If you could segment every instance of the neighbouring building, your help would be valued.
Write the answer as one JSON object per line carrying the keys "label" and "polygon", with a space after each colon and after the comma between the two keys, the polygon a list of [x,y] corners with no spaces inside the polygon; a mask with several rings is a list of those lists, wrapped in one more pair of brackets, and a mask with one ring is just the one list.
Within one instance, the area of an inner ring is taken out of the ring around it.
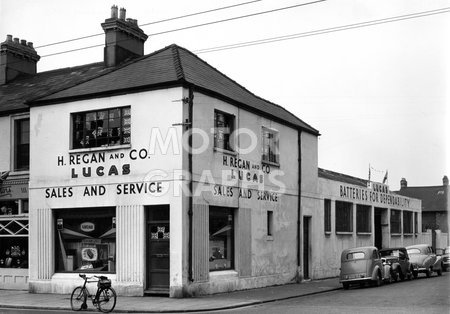
{"label": "neighbouring building", "polygon": [[105,70],[103,66],[91,65],[75,68],[70,68],[40,73],[36,73],[36,64],[40,58],[33,47],[33,43],[8,35],[5,41],[0,44],[0,135],[3,141],[0,153],[0,289],[28,289],[30,254],[29,234],[30,230],[29,212],[30,204],[29,200],[30,154],[30,126],[29,107],[25,104],[28,101],[67,87],[77,84],[80,80],[87,79],[93,75],[98,75]]}
{"label": "neighbouring building", "polygon": [[29,115],[29,231],[28,255],[29,269],[29,291],[40,293],[68,293],[81,282],[78,273],[105,274],[113,280],[113,286],[120,295],[142,295],[146,293],[164,293],[174,297],[191,296],[289,283],[302,279],[302,211],[311,204],[303,195],[315,193],[317,181],[317,139],[319,132],[283,108],[256,96],[184,48],[172,45],[144,56],[143,46],[147,38],[134,19],[125,19],[125,10],[113,6],[111,16],[102,25],[106,36],[103,62],[16,77],[2,84],[2,106],[17,106]]}
{"label": "neighbouring building", "polygon": [[311,202],[317,201],[314,206],[302,208],[305,222],[303,228],[309,225],[309,234],[303,234],[304,271],[309,270],[309,276],[314,279],[339,276],[340,254],[344,249],[363,246],[375,246],[381,248],[404,246],[421,243],[422,239],[420,235],[421,215],[421,200],[403,196],[390,191],[388,185],[370,181],[319,168],[318,175],[317,195],[310,195]]}
{"label": "neighbouring building", "polygon": [[449,233],[449,221],[448,217],[449,209],[449,181],[447,176],[444,176],[442,180],[442,185],[434,186],[408,186],[407,180],[404,178],[400,181],[401,189],[395,193],[406,196],[416,198],[422,200],[422,230],[424,233],[427,229],[436,230],[440,230],[444,233]]}

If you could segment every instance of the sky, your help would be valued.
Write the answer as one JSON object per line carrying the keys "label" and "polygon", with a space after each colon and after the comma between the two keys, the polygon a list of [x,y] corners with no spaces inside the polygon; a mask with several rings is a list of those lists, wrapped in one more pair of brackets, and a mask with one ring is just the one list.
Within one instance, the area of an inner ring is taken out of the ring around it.
{"label": "sky", "polygon": [[[0,0],[0,42],[5,41],[7,34],[33,42],[41,59],[38,63],[38,72],[84,64],[103,60],[103,46],[50,56],[63,51],[104,44],[104,36],[100,23],[110,16],[110,6],[124,7],[128,18],[137,19],[143,30],[149,37],[145,45],[145,55],[174,43],[189,50],[258,96],[282,106],[320,131],[318,167],[366,179],[371,166],[372,180],[381,182],[387,170],[390,190],[399,190],[401,178],[406,178],[409,186],[426,186],[441,185],[443,176],[450,176],[450,0],[284,0],[189,0],[140,1],[136,0]],[[231,49],[204,52],[209,48],[293,35],[289,39]],[[167,19],[240,4],[242,5],[188,17],[158,22]],[[50,46],[42,46],[89,35],[98,35],[88,38]],[[188,27],[200,24],[208,24],[200,27]],[[381,20],[385,23],[367,23]]]}

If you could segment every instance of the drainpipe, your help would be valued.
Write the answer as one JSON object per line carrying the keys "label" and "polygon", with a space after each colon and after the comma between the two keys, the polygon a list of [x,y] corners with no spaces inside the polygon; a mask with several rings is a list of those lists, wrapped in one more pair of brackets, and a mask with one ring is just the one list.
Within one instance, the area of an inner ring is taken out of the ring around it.
{"label": "drainpipe", "polygon": [[301,137],[301,131],[299,128],[298,133],[298,208],[297,231],[297,282],[298,282],[302,281],[300,280],[301,276],[298,272],[301,265],[301,210],[301,176],[302,172],[301,170],[302,162]]}
{"label": "drainpipe", "polygon": [[[193,161],[192,154],[192,133],[188,139],[188,144],[189,148],[188,159],[189,183],[189,207],[188,211],[189,221],[189,244],[188,242],[189,257],[188,280],[193,283],[193,274],[192,270],[193,264],[193,253],[192,251],[193,247],[192,243],[193,231],[193,164],[192,159]],[[193,125],[193,101],[194,95],[192,86],[190,86],[189,89],[188,107],[189,123],[187,127],[187,131],[188,130],[192,129]]]}

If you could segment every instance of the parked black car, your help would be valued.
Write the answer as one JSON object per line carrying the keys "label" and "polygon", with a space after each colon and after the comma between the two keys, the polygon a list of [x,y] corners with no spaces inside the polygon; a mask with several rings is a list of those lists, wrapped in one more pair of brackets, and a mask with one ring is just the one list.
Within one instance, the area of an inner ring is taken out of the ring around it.
{"label": "parked black car", "polygon": [[379,251],[381,258],[385,260],[385,262],[391,266],[391,275],[394,281],[409,279],[413,279],[413,267],[410,262],[409,256],[405,247],[398,247],[394,248],[390,248],[382,249]]}

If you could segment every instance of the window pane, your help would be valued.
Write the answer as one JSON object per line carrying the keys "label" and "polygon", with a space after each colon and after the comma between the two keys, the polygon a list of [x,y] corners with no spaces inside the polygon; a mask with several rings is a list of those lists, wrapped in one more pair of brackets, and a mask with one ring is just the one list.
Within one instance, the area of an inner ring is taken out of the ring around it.
{"label": "window pane", "polygon": [[331,200],[327,199],[325,199],[324,202],[324,226],[325,232],[331,232]]}
{"label": "window pane", "polygon": [[209,217],[209,252],[210,250],[209,266],[210,270],[218,270],[231,269],[235,266],[233,265],[234,253],[234,226],[233,211],[232,209],[217,207],[211,207]]}
{"label": "window pane", "polygon": [[131,111],[129,107],[124,108],[118,108],[73,114],[73,148],[104,147],[131,143]]}
{"label": "window pane", "polygon": [[279,163],[278,142],[278,132],[263,127],[262,130],[262,159],[263,161],[267,161],[275,163]]}
{"label": "window pane", "polygon": [[357,232],[360,232],[367,233],[371,232],[371,207],[366,205],[361,205],[357,204]]}
{"label": "window pane", "polygon": [[215,141],[214,143],[215,147],[228,150],[231,150],[230,136],[232,132],[233,122],[234,116],[226,114],[221,112],[215,111],[215,130],[214,137]]}
{"label": "window pane", "polygon": [[22,119],[20,120],[16,120],[14,129],[15,131],[14,138],[15,136],[14,161],[14,166],[15,170],[29,170],[29,142],[30,132],[29,119]]}
{"label": "window pane", "polygon": [[336,232],[352,232],[353,230],[353,216],[352,203],[337,201],[336,202]]}
{"label": "window pane", "polygon": [[76,211],[69,209],[55,211],[55,220],[56,224],[55,241],[56,245],[55,254],[55,266],[57,271],[92,272],[112,272],[115,268],[115,263],[116,231],[113,219],[115,216],[115,209],[111,208],[76,209]]}
{"label": "window pane", "polygon": [[28,237],[0,237],[0,268],[28,268]]}
{"label": "window pane", "polygon": [[390,219],[391,227],[391,233],[401,233],[401,211],[397,210],[391,210],[391,215]]}

